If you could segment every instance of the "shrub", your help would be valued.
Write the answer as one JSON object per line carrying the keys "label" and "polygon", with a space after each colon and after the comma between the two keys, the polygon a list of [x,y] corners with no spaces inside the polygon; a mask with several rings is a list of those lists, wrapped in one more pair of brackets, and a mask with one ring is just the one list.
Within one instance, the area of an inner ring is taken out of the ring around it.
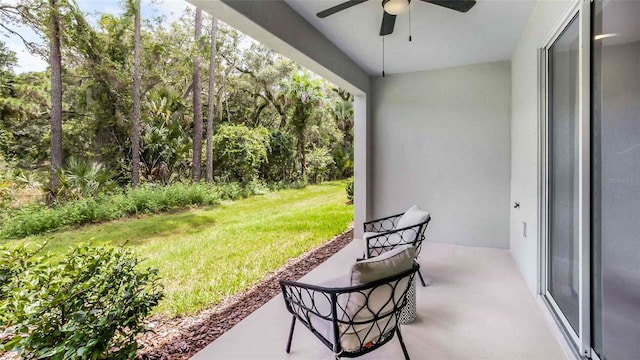
{"label": "shrub", "polygon": [[70,250],[60,264],[53,264],[45,257],[36,258],[33,253],[23,248],[3,252],[0,256],[0,274],[6,276],[0,287],[5,294],[0,301],[0,309],[4,315],[0,320],[8,337],[4,339],[0,349],[16,351],[26,358],[75,359],[134,359],[138,346],[136,336],[146,331],[144,320],[163,297],[156,269],[142,269],[139,261],[132,253],[121,248],[92,247],[84,245]]}
{"label": "shrub", "polygon": [[262,177],[269,183],[284,182],[290,182],[297,176],[296,167],[295,138],[290,134],[286,132],[276,130],[269,134],[269,147],[267,157],[268,161],[264,162],[260,171]]}
{"label": "shrub", "polygon": [[[7,250],[0,248],[0,308],[4,305],[3,301],[13,292],[15,287],[18,283],[15,278],[30,269],[35,269],[43,263],[43,258],[36,257],[44,246],[37,246],[33,249],[28,248],[24,243],[11,250]],[[0,326],[2,326],[10,320],[7,312],[3,311],[0,314]]]}
{"label": "shrub", "polygon": [[[205,184],[182,184],[178,183],[170,186],[144,186],[134,189],[127,189],[124,193],[104,194],[85,198],[57,205],[51,208],[37,205],[23,207],[12,212],[10,221],[4,221],[0,231],[0,237],[7,238],[18,238],[47,232],[78,225],[108,221],[130,216],[184,208],[189,206],[212,205],[218,202],[224,192],[215,187]],[[239,190],[229,200],[242,196]]]}
{"label": "shrub", "polygon": [[5,208],[9,206],[13,199],[13,190],[10,182],[2,179],[1,177],[0,180],[0,208]]}
{"label": "shrub", "polygon": [[[167,186],[159,186],[145,185],[119,193],[104,194],[59,204],[51,208],[40,205],[30,205],[14,210],[4,215],[0,214],[0,238],[10,239],[35,235],[79,225],[109,221],[135,215],[147,214],[182,209],[193,206],[208,206],[217,204],[221,200],[232,200],[257,194],[263,194],[269,191],[269,187],[255,180],[244,184],[231,183],[212,186],[204,183],[196,184],[184,184],[178,183]],[[295,188],[304,187],[304,183],[283,184],[281,188]]]}
{"label": "shrub", "polygon": [[70,157],[67,161],[64,166],[56,170],[56,176],[59,182],[59,186],[55,191],[57,198],[61,200],[79,199],[85,197],[95,195],[115,189],[116,184],[112,180],[115,174],[106,168],[101,164],[74,157]]}
{"label": "shrub", "polygon": [[328,149],[319,147],[320,148],[315,148],[307,154],[306,158],[307,174],[308,179],[313,183],[317,183],[327,179],[329,176],[330,168],[334,163],[333,159]]}
{"label": "shrub", "polygon": [[354,181],[355,180],[351,179],[347,182],[346,189],[347,197],[349,200],[349,201],[353,202],[354,198]]}
{"label": "shrub", "polygon": [[263,163],[267,161],[267,157],[269,144],[269,133],[264,127],[253,128],[249,128],[243,125],[222,125],[213,137],[213,145],[215,158],[214,161],[221,177],[228,181],[237,181],[243,183],[248,183],[258,178],[259,170]]}

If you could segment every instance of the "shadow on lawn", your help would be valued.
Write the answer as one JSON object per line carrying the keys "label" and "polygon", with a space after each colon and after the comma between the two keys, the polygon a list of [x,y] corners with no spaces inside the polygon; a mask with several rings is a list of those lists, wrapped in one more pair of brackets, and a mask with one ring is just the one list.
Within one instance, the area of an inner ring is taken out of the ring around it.
{"label": "shadow on lawn", "polygon": [[143,245],[149,241],[155,241],[179,235],[196,233],[216,224],[216,215],[211,212],[204,212],[200,210],[192,210],[166,214],[161,216],[149,215],[138,218],[129,218],[107,223],[85,226],[74,230],[51,234],[48,238],[47,250],[54,253],[63,253],[72,245],[88,242],[96,245],[103,244],[120,245],[126,242],[128,246],[136,246]]}

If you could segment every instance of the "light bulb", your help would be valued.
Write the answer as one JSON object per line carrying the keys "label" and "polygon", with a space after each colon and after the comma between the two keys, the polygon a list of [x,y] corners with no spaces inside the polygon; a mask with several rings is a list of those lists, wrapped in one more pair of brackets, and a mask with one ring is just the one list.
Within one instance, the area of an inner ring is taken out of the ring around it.
{"label": "light bulb", "polygon": [[385,11],[386,12],[392,15],[398,15],[408,10],[409,6],[409,1],[407,0],[385,0],[383,3],[383,7]]}

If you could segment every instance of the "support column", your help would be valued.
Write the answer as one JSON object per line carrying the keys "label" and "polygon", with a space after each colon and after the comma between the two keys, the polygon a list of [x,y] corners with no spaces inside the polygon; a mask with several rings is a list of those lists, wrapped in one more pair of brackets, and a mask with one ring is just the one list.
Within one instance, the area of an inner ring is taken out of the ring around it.
{"label": "support column", "polygon": [[368,165],[368,150],[368,131],[367,120],[368,116],[367,111],[367,95],[356,95],[354,98],[354,196],[354,215],[355,237],[362,237],[363,232],[362,225],[368,216],[369,191]]}

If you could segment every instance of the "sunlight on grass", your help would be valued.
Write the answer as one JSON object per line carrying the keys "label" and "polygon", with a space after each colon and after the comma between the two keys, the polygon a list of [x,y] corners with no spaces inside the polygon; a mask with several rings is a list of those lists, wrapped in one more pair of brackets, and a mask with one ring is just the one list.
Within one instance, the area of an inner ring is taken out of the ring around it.
{"label": "sunlight on grass", "polygon": [[172,316],[188,314],[204,309],[255,284],[267,274],[281,266],[289,259],[300,255],[345,230],[353,218],[353,206],[347,204],[344,180],[306,187],[300,190],[287,190],[230,202],[225,202],[218,206],[197,209],[179,213],[157,215],[136,219],[123,220],[40,236],[35,236],[16,241],[0,241],[0,245],[21,242],[49,242],[48,249],[54,253],[61,253],[70,246],[87,241],[97,244],[122,244],[126,242],[137,254],[149,259],[143,264],[158,267],[165,286],[166,297],[159,306],[157,312]]}

